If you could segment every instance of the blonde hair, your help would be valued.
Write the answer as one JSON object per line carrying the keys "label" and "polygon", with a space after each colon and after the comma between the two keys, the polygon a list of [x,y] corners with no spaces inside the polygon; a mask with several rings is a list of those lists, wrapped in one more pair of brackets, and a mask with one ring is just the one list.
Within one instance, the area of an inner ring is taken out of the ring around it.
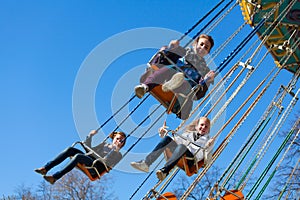
{"label": "blonde hair", "polygon": [[207,117],[201,117],[193,121],[188,125],[187,126],[185,129],[187,131],[191,132],[196,131],[196,127],[199,123],[201,119],[204,119],[208,121],[210,126],[211,122],[210,121]]}

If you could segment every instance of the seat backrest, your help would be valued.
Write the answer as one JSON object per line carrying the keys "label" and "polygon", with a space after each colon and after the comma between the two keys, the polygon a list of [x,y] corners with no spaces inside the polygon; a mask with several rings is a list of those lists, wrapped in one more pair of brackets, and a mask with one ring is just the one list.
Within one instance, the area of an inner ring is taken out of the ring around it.
{"label": "seat backrest", "polygon": [[186,49],[180,46],[170,49],[168,49],[164,48],[159,51],[152,57],[148,63],[151,65],[157,66],[155,67],[157,68],[161,68],[167,65],[173,65],[177,63],[178,59],[184,57],[186,54]]}
{"label": "seat backrest", "polygon": [[162,91],[162,85],[158,85],[150,91],[150,94],[155,98],[167,109],[167,113],[169,114],[172,113],[173,108],[176,102],[177,102],[177,98],[175,94],[172,92],[171,91],[167,92]]}
{"label": "seat backrest", "polygon": [[176,195],[170,192],[167,192],[163,194],[158,197],[157,200],[166,200],[164,199],[171,200],[177,200],[177,197],[175,196]]}

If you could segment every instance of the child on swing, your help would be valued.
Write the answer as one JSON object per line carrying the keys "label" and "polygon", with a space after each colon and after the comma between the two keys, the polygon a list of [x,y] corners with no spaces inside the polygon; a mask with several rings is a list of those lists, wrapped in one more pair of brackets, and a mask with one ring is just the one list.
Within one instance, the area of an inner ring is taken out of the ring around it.
{"label": "child on swing", "polygon": [[145,172],[149,172],[149,167],[165,150],[167,147],[173,153],[169,160],[165,163],[164,167],[158,170],[156,174],[159,180],[164,180],[169,173],[176,165],[180,159],[184,156],[191,157],[195,157],[196,161],[192,160],[188,160],[188,166],[190,167],[192,166],[204,158],[203,151],[199,150],[201,148],[189,142],[190,141],[202,147],[208,148],[208,151],[211,151],[213,147],[213,139],[210,139],[209,133],[210,131],[210,120],[206,117],[200,117],[199,119],[195,120],[190,124],[187,127],[185,131],[182,135],[184,137],[177,136],[173,139],[168,136],[164,136],[168,132],[165,125],[159,129],[159,135],[163,138],[156,146],[151,153],[146,156],[145,160],[140,161],[136,162],[131,162],[131,166],[138,170]]}
{"label": "child on swing", "polygon": [[[68,147],[63,151],[55,158],[42,167],[34,170],[38,173],[42,175],[45,180],[52,184],[53,184],[59,179],[74,168],[78,163],[83,164],[86,166],[92,166],[94,160],[96,159],[93,154],[87,155],[80,150],[76,148],[72,147]],[[112,132],[109,136],[112,140],[111,144],[103,142],[98,145],[94,147],[91,146],[92,138],[97,132],[96,130],[92,130],[87,137],[85,141],[86,145],[92,148],[92,150],[103,158],[109,154],[105,164],[111,169],[122,159],[122,154],[118,151],[126,144],[126,136],[124,132]],[[72,157],[67,165],[62,169],[58,171],[52,175],[46,175],[48,171],[70,157]],[[104,164],[100,166],[96,166],[99,173],[106,171],[106,168]]]}
{"label": "child on swing", "polygon": [[[141,84],[135,87],[135,93],[138,98],[142,98],[146,92],[150,92],[155,86],[162,85],[163,92],[171,91],[178,94],[179,102],[182,111],[176,115],[182,119],[186,119],[191,111],[193,105],[192,101],[201,99],[205,94],[210,84],[214,82],[215,72],[209,69],[203,57],[209,53],[214,44],[214,40],[210,35],[202,34],[193,41],[193,48],[184,49],[178,45],[180,45],[178,40],[174,40],[170,42],[169,47],[163,47],[160,52],[164,51],[167,49],[173,63],[171,63],[162,56],[160,58],[156,58],[151,62],[156,62],[160,67],[151,74],[146,73],[147,78],[142,76],[141,81],[140,79]],[[200,88],[193,95],[189,95],[191,91],[195,86]]]}

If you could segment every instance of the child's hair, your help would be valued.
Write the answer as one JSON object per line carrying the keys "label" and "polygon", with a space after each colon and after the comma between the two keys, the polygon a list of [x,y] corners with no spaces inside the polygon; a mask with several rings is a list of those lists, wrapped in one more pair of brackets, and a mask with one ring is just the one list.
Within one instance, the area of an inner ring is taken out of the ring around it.
{"label": "child's hair", "polygon": [[214,40],[213,39],[210,35],[202,34],[196,38],[193,43],[193,45],[197,44],[200,38],[205,38],[210,42],[211,46],[209,50],[210,53],[210,50],[213,48],[214,44]]}
{"label": "child's hair", "polygon": [[114,137],[118,134],[122,136],[124,138],[123,141],[122,147],[125,145],[126,141],[126,134],[124,132],[116,131],[114,132],[113,132],[109,134],[109,138],[114,139]]}
{"label": "child's hair", "polygon": [[206,117],[201,117],[193,121],[188,125],[187,126],[185,129],[187,131],[191,132],[196,131],[196,127],[201,119],[206,119],[209,123],[210,124],[211,123],[209,119]]}

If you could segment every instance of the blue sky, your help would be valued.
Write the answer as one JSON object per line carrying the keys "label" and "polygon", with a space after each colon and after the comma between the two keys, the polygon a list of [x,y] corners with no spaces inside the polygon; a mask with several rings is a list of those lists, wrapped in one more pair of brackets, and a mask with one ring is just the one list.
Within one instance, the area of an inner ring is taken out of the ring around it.
{"label": "blue sky", "polygon": [[[42,165],[66,147],[77,140],[83,139],[90,129],[94,129],[108,118],[116,107],[120,107],[133,93],[132,89],[138,82],[138,77],[143,71],[147,62],[159,46],[167,44],[170,39],[177,39],[179,35],[187,30],[216,3],[209,1],[157,1],[115,1],[86,1],[74,0],[34,1],[0,0],[0,27],[1,31],[0,44],[0,86],[2,94],[0,99],[1,113],[0,117],[1,121],[0,131],[2,136],[0,143],[0,148],[3,155],[1,172],[0,195],[6,195],[14,193],[15,188],[22,183],[26,185],[37,185],[42,181],[41,177],[34,173],[33,169]],[[115,189],[121,197],[129,197],[145,176],[127,168],[123,168],[135,156],[134,153],[120,165],[121,170],[112,172],[116,179]],[[230,33],[243,23],[243,19],[239,7],[236,7],[232,14],[223,24],[211,33],[215,40],[216,48],[222,43]],[[283,72],[281,77],[276,79],[276,83],[258,110],[262,111],[276,92],[279,85],[287,83],[291,76],[289,72]],[[154,144],[159,140],[155,132],[148,136],[148,141],[136,146],[133,150],[137,154],[149,152]],[[148,111],[145,108],[132,118],[131,123],[125,124],[124,130],[129,132]],[[83,76],[83,82],[79,81],[91,58],[95,67],[99,66],[98,71]],[[236,45],[236,43],[228,46],[214,62],[218,65]],[[263,72],[267,73],[274,65],[270,57],[268,63],[264,65]],[[260,112],[256,112],[251,118],[249,128],[259,118]],[[175,128],[179,121],[172,116],[168,116],[171,125]],[[118,190],[129,180],[136,180],[125,190]],[[110,124],[102,130],[105,135],[114,128],[114,124]],[[77,100],[78,96],[84,100],[87,94],[89,100],[86,105],[77,105],[85,101]],[[128,148],[137,138],[133,137],[128,143]],[[230,161],[232,153],[229,151],[226,158]],[[105,60],[112,55],[116,55],[116,59]],[[228,110],[229,116],[237,105],[232,105],[232,110]],[[256,83],[252,82],[247,88],[255,87]],[[103,51],[107,41],[109,49]],[[149,104],[150,108],[156,101],[152,100]],[[119,42],[118,37],[126,37]],[[130,108],[139,101],[135,100]],[[161,31],[162,35],[157,34],[157,30]],[[83,87],[78,89],[76,83]],[[90,108],[92,113],[87,114]],[[242,97],[238,102],[244,101]],[[84,112],[85,106],[88,111]]]}

